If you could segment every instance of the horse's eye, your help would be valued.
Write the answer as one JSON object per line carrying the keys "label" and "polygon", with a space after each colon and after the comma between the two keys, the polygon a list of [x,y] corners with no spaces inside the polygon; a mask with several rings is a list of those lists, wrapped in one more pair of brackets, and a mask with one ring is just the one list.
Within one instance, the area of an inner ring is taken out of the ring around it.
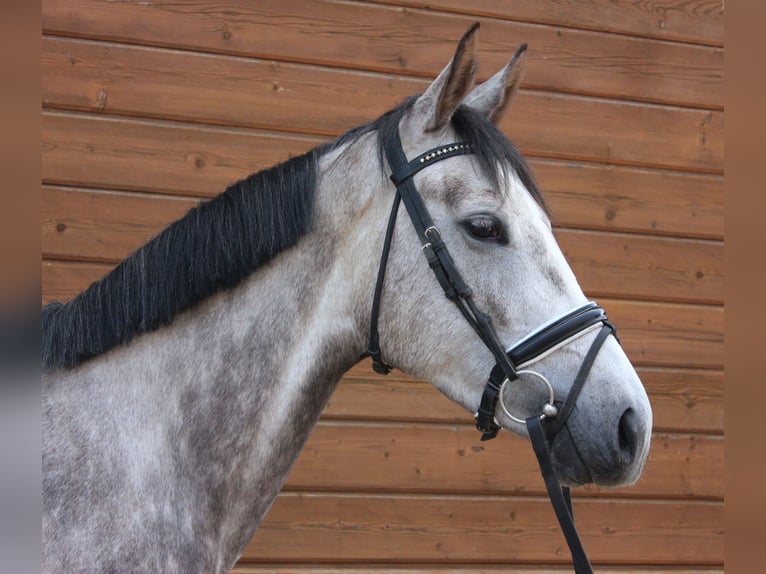
{"label": "horse's eye", "polygon": [[464,224],[468,231],[475,237],[479,239],[498,239],[502,237],[502,230],[500,225],[494,218],[488,217],[478,217],[466,221]]}

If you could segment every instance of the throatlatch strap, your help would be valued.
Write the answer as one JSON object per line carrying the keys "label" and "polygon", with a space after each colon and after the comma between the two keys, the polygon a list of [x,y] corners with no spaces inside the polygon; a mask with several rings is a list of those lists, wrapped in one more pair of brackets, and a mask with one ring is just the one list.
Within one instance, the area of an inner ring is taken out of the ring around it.
{"label": "throatlatch strap", "polygon": [[572,556],[575,574],[593,574],[593,570],[576,529],[571,506],[571,500],[567,487],[560,487],[552,462],[550,453],[542,426],[538,415],[525,420],[528,429],[530,438],[545,484],[551,502]]}
{"label": "throatlatch strap", "polygon": [[378,320],[386,269],[396,220],[401,198],[399,194],[396,193],[390,214],[383,246],[373,299],[371,317],[369,342],[368,343],[368,353],[372,360],[373,371],[386,376],[393,369],[383,360],[379,343]]}

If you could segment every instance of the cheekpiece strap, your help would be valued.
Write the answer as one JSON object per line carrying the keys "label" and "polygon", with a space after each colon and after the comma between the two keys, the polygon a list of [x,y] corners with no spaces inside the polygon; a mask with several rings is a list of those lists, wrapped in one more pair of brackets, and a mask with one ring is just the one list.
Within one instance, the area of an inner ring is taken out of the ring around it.
{"label": "cheekpiece strap", "polygon": [[447,296],[454,300],[457,295],[464,296],[470,293],[470,288],[463,282],[458,273],[445,273],[444,264],[451,268],[451,261],[444,244],[411,180],[412,176],[422,169],[439,161],[454,156],[473,153],[470,143],[458,142],[433,148],[408,162],[402,149],[398,131],[385,142],[385,153],[392,171],[391,179],[395,185],[397,190],[391,210],[385,236],[372,304],[370,332],[367,355],[371,357],[373,369],[380,374],[387,375],[392,369],[384,360],[380,347],[378,328],[378,320],[388,259],[400,203],[403,198],[417,232],[425,243],[423,251]]}

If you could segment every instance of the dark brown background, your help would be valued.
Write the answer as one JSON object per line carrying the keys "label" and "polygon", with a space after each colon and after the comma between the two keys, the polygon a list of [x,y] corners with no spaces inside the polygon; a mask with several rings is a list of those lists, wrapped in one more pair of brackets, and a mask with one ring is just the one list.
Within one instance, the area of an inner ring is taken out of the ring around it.
{"label": "dark brown background", "polygon": [[[723,20],[719,2],[562,1],[458,2],[453,0],[365,2],[116,2],[47,0],[43,2],[42,79],[43,125],[43,299],[69,298],[201,198],[220,192],[226,184],[379,115],[406,95],[421,90],[451,56],[456,40],[475,19],[482,22],[480,78],[499,69],[521,41],[530,43],[528,74],[503,127],[528,155],[556,215],[557,235],[586,292],[607,307],[648,389],[655,411],[654,449],[643,480],[633,489],[583,491],[576,502],[579,528],[598,571],[652,571],[679,564],[687,571],[721,571],[723,552]],[[565,564],[568,554],[545,499],[528,444],[509,436],[481,445],[468,417],[424,383],[398,375],[380,380],[363,363],[345,377],[269,516],[243,557],[242,572],[308,571],[383,572],[394,565],[424,571],[477,572],[477,565],[518,565],[516,571],[550,570],[549,564]]]}

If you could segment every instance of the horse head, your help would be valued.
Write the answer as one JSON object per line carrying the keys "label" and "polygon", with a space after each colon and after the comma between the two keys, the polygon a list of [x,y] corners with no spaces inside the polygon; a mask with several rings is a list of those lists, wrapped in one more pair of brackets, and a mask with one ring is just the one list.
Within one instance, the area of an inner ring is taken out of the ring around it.
{"label": "horse head", "polygon": [[[386,363],[432,383],[447,396],[475,414],[479,410],[488,376],[499,358],[451,299],[460,299],[430,268],[422,252],[432,252],[432,238],[448,247],[448,266],[454,264],[481,316],[491,318],[492,336],[507,350],[539,327],[587,308],[587,300],[553,235],[550,213],[521,154],[496,126],[517,92],[524,65],[526,45],[522,45],[502,71],[475,88],[477,26],[472,27],[461,40],[453,58],[426,91],[403,106],[394,128],[378,135],[381,147],[396,136],[404,154],[401,166],[387,166],[403,173],[391,179],[410,179],[427,212],[430,229],[424,234],[404,216],[396,220],[384,267],[380,310],[373,310],[373,321],[379,321],[380,354]],[[567,420],[548,441],[559,480],[566,484],[622,485],[636,481],[648,454],[651,429],[651,409],[645,389],[615,336],[608,336],[588,355],[606,317],[555,340],[556,345],[527,358],[517,379],[507,381],[499,400],[492,404],[495,425],[526,436],[525,418],[539,414],[547,402],[553,416],[572,391],[574,379],[584,361],[593,361],[567,411]],[[471,151],[453,151],[465,144]]]}

